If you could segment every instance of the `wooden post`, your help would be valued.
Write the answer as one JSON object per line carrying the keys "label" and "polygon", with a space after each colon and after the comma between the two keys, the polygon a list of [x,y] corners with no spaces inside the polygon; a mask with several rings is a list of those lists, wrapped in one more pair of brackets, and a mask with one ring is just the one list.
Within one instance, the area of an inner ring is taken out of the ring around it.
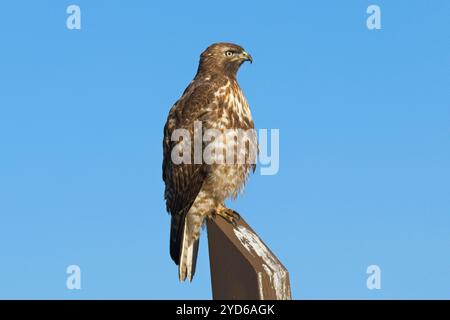
{"label": "wooden post", "polygon": [[291,292],[288,271],[245,221],[241,218],[235,227],[220,217],[207,220],[208,241],[213,299],[218,300],[291,300]]}

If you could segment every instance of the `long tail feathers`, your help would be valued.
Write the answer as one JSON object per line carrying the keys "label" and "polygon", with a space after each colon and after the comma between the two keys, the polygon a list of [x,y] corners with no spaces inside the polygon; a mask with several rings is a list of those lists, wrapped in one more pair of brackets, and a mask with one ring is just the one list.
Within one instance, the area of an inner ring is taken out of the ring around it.
{"label": "long tail feathers", "polygon": [[184,230],[181,244],[181,248],[179,264],[179,278],[181,282],[186,280],[187,277],[191,282],[195,273],[197,257],[198,253],[199,240],[189,239],[186,223],[186,220],[183,228]]}

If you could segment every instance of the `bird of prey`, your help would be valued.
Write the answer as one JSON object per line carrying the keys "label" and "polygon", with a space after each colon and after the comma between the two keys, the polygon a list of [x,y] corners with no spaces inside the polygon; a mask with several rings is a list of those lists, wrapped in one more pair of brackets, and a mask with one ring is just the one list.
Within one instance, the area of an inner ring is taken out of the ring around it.
{"label": "bird of prey", "polygon": [[[255,161],[225,163],[219,161],[206,163],[205,158],[199,163],[191,160],[175,164],[172,158],[181,145],[193,152],[195,141],[191,143],[186,138],[174,139],[173,134],[180,129],[191,137],[195,136],[195,124],[201,124],[202,130],[215,130],[225,134],[224,140],[213,140],[215,148],[212,159],[223,159],[223,153],[230,147],[238,155],[245,155],[246,159],[254,159],[254,148],[256,141],[250,138],[246,144],[238,144],[235,138],[230,138],[226,132],[236,130],[255,130],[248,103],[237,81],[237,73],[241,65],[246,61],[253,62],[252,56],[245,51],[241,46],[230,43],[214,43],[201,54],[197,73],[180,98],[171,108],[164,128],[163,151],[163,179],[165,183],[165,196],[167,210],[171,215],[170,242],[170,256],[179,267],[179,280],[184,281],[187,277],[191,282],[195,271],[200,230],[206,218],[213,218],[219,216],[234,224],[239,217],[238,213],[226,207],[224,203],[227,198],[235,198],[243,188],[250,172],[255,170]],[[208,143],[201,139],[200,145],[204,152]]]}

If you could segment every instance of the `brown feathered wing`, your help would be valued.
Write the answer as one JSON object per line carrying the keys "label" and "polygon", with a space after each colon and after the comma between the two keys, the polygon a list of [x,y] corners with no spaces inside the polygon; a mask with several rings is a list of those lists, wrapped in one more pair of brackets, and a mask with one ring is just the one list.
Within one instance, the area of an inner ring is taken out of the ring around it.
{"label": "brown feathered wing", "polygon": [[[204,164],[193,164],[193,156],[191,158],[191,164],[174,164],[171,159],[172,148],[180,141],[171,141],[172,134],[175,129],[184,129],[188,131],[192,140],[191,146],[193,149],[194,126],[194,121],[203,121],[207,116],[209,108],[208,107],[212,101],[216,87],[213,83],[202,83],[194,80],[181,97],[170,110],[166,124],[164,128],[163,153],[163,179],[166,185],[165,192],[166,206],[171,215],[170,246],[170,253],[171,257],[177,265],[180,263],[181,246],[183,242],[183,238],[186,215],[194,202],[201,189],[203,182],[206,177],[206,168]],[[198,239],[194,245],[192,277],[194,273],[198,249]],[[192,148],[191,155],[194,154]]]}

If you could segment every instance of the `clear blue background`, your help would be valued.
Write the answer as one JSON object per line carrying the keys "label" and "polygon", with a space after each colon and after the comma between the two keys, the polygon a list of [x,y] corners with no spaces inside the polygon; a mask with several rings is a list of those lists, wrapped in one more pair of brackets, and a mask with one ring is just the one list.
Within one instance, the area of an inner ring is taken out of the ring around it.
{"label": "clear blue background", "polygon": [[[169,217],[165,212],[161,174],[162,130],[168,111],[195,74],[199,53],[212,42],[229,41],[243,45],[254,57],[254,65],[244,65],[238,77],[250,103],[257,128],[280,128],[280,172],[274,176],[252,176],[244,195],[233,204],[289,269],[294,299],[327,298],[450,298],[450,1],[418,1],[163,1],[11,1],[0,2],[0,298],[207,298],[211,297],[207,241],[203,233],[197,273],[193,283],[180,284],[168,251]],[[366,7],[374,2],[382,7],[382,30],[372,32],[366,28]],[[82,31],[66,29],[66,7],[74,2],[82,9]],[[66,266],[76,264],[82,268],[82,290],[66,290]],[[366,289],[366,268],[375,263],[382,269],[382,290]]]}

